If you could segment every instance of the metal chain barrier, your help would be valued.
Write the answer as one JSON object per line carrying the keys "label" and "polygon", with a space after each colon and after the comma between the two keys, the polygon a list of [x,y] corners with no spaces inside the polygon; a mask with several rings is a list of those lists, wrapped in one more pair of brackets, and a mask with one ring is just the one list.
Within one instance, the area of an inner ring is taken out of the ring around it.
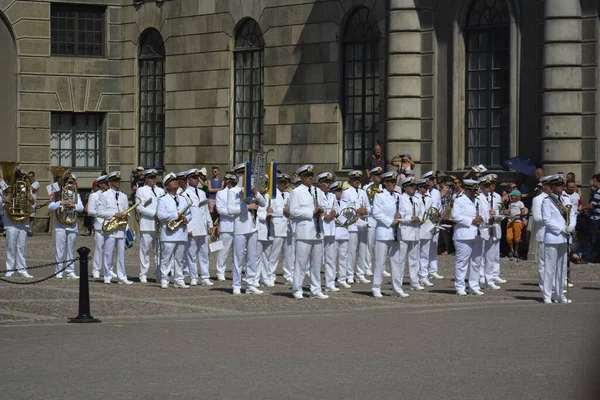
{"label": "metal chain barrier", "polygon": [[[70,260],[64,261],[64,266],[60,270],[49,276],[44,278],[32,281],[22,281],[24,282],[17,281],[13,281],[0,277],[0,281],[12,284],[19,285],[30,285],[40,283],[52,278],[59,274],[61,274],[71,265],[80,259],[80,257]],[[24,268],[24,270],[30,270],[44,268],[57,265],[61,263],[53,263],[43,264],[41,265],[29,267]],[[8,272],[16,272],[14,270],[6,271],[7,270],[1,271],[0,269],[0,274],[5,274]],[[17,270],[17,272],[22,270]]]}

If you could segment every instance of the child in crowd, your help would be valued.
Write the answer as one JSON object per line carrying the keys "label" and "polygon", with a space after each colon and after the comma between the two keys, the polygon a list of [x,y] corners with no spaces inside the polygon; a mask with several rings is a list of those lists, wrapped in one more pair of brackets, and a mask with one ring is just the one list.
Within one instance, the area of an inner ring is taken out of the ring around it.
{"label": "child in crowd", "polygon": [[518,258],[518,251],[521,240],[521,235],[523,226],[522,217],[527,211],[521,199],[521,191],[514,189],[509,194],[510,202],[506,211],[509,218],[507,224],[506,240],[510,248],[509,258]]}

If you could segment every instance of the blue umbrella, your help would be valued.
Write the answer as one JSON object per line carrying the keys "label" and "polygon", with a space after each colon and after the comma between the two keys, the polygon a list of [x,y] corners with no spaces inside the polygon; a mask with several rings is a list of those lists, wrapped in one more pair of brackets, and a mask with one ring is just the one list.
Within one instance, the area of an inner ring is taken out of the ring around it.
{"label": "blue umbrella", "polygon": [[527,157],[521,157],[514,157],[507,160],[504,163],[506,166],[513,170],[529,176],[535,176],[535,170],[537,166],[532,160]]}

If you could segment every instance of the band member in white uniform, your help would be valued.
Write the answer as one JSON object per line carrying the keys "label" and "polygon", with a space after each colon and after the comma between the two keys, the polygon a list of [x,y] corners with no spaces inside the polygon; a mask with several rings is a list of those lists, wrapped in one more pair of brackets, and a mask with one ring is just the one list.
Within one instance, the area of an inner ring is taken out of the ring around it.
{"label": "band member in white uniform", "polygon": [[395,189],[397,181],[397,172],[387,172],[382,175],[385,188],[382,192],[375,194],[372,211],[374,217],[377,222],[376,231],[376,257],[373,280],[372,292],[374,297],[382,297],[381,291],[381,287],[386,259],[390,260],[392,280],[392,295],[402,297],[409,297],[402,289],[403,271],[404,261],[401,265],[400,250],[401,233],[399,230],[399,226],[402,216],[401,211],[402,195],[398,193]]}
{"label": "band member in white uniform", "polygon": [[[161,260],[160,264],[161,272],[161,289],[167,289],[169,281],[169,272],[171,272],[175,288],[180,288],[187,289],[191,286],[186,285],[184,281],[183,268],[185,256],[185,249],[188,238],[188,230],[187,226],[192,219],[192,214],[189,208],[189,199],[177,193],[179,185],[176,174],[170,173],[163,178],[163,185],[168,193],[159,198],[157,208],[157,216],[160,223]],[[167,225],[171,222],[181,220],[182,222],[180,226],[174,230],[169,230]]]}
{"label": "band member in white uniform", "polygon": [[182,171],[177,173],[176,175],[178,184],[177,194],[181,195],[182,194],[184,193],[187,187],[187,169],[186,171]]}
{"label": "band member in white uniform", "polygon": [[[506,280],[500,277],[500,244],[502,237],[502,231],[500,222],[493,224],[495,225],[491,232],[491,249],[490,256],[493,260],[493,268],[494,284],[502,284],[507,282]],[[490,206],[490,210],[492,210],[495,216],[502,215],[502,198],[500,194],[496,192],[497,180],[498,176],[494,174],[489,174],[483,177],[484,180],[491,180],[490,191],[488,198],[488,202]]]}
{"label": "band member in white uniform", "polygon": [[544,303],[549,304],[552,300],[563,303],[571,303],[571,299],[567,299],[563,292],[565,285],[568,247],[567,240],[569,236],[574,230],[576,222],[575,210],[576,206],[571,206],[569,197],[563,194],[566,181],[564,175],[559,174],[549,177],[551,192],[542,202],[542,215],[545,227],[544,238],[544,270],[543,291]]}
{"label": "band member in white uniform", "polygon": [[277,195],[276,200],[278,206],[274,211],[273,217],[274,233],[274,239],[270,259],[270,267],[272,271],[276,271],[280,258],[283,257],[283,276],[287,284],[292,284],[293,279],[294,259],[294,242],[289,220],[289,207],[290,187],[291,177],[287,174],[279,174],[278,177]]}
{"label": "band member in white uniform", "polygon": [[414,196],[416,189],[415,179],[412,177],[407,177],[401,181],[403,193],[400,199],[400,212],[401,216],[400,223],[400,265],[403,272],[406,260],[408,260],[408,266],[411,290],[423,290],[424,288],[419,283],[419,278],[418,274],[420,261],[420,247],[419,245],[420,237],[419,233],[423,204]]}
{"label": "band member in white uniform", "polygon": [[[103,266],[104,252],[104,235],[102,231],[102,224],[105,221],[97,216],[97,208],[99,203],[100,195],[108,189],[108,184],[107,175],[101,175],[96,180],[98,189],[89,195],[87,206],[87,215],[94,218],[94,248],[92,272],[92,277],[96,279],[100,278],[100,272],[104,272]],[[116,279],[117,275],[111,270],[111,277]]]}
{"label": "band member in white uniform", "polygon": [[140,282],[147,283],[147,275],[150,264],[149,259],[150,251],[152,251],[155,265],[155,276],[159,277],[158,271],[156,270],[159,266],[159,244],[157,238],[157,225],[158,219],[156,213],[158,199],[165,194],[164,190],[156,185],[156,179],[158,172],[156,169],[149,169],[144,171],[145,182],[144,186],[140,187],[136,190],[136,198],[140,204],[136,207],[139,215],[140,245],[139,253],[140,261],[140,271],[139,276]]}
{"label": "band member in white uniform", "polygon": [[302,286],[306,270],[310,270],[310,289],[313,297],[319,299],[327,299],[329,296],[322,294],[320,270],[323,254],[322,232],[320,226],[320,221],[323,209],[318,206],[317,201],[316,187],[312,186],[314,174],[311,164],[302,166],[296,172],[303,183],[293,190],[290,196],[289,210],[292,221],[295,238],[295,263],[292,292],[295,299],[303,299]]}
{"label": "band member in white uniform", "polygon": [[[428,193],[431,198],[432,206],[438,210],[438,211],[442,209],[441,194],[437,186],[437,178],[438,172],[430,171],[422,175],[422,179],[427,179]],[[432,237],[430,245],[429,275],[434,277],[437,275],[438,269],[438,257],[439,235],[439,230],[436,230]]]}
{"label": "band member in white uniform", "polygon": [[[478,226],[483,223],[483,217],[477,214],[477,210],[475,202],[478,189],[478,181],[470,179],[463,180],[464,191],[456,197],[452,210],[452,218],[456,224],[454,230],[453,238],[456,251],[455,278],[455,287],[457,295],[464,296],[467,294],[465,290],[465,279],[469,266],[473,267],[476,255],[474,251],[475,242],[478,232]],[[471,289],[479,287],[479,278],[478,274],[469,273],[469,285]],[[479,290],[472,292],[475,294],[484,294]]]}
{"label": "band member in white uniform", "polygon": [[[351,285],[347,283],[347,272],[348,264],[347,260],[348,254],[348,250],[349,234],[348,227],[343,225],[338,225],[336,222],[335,227],[335,247],[338,276],[338,283],[341,288],[351,288]],[[334,209],[336,213],[336,219],[343,214],[343,210],[349,205],[342,199],[343,193],[343,182],[337,181],[330,185],[330,191],[335,195],[334,205]]]}
{"label": "band member in white uniform", "polygon": [[[372,268],[373,258],[375,251],[375,235],[376,221],[373,217],[372,208],[369,210],[368,221],[367,256],[368,263],[366,272],[365,273],[366,276],[373,276]],[[374,167],[369,172],[370,178],[370,182],[363,187],[367,195],[373,186],[377,188],[373,193],[382,192],[381,177],[384,171],[381,167]],[[373,204],[374,197],[367,196],[369,197],[371,208]],[[383,276],[391,276],[384,269]]]}
{"label": "band member in white uniform", "polygon": [[[68,187],[64,189],[72,197],[77,177],[69,172],[64,176],[60,192],[54,193],[53,200],[48,206],[48,211],[59,213],[66,209],[75,210],[75,214],[71,225],[63,225],[55,214],[54,218],[55,228],[55,238],[56,278],[61,279],[63,275],[62,269],[66,260],[73,260],[75,251],[75,242],[78,230],[77,217],[77,213],[82,212],[84,208],[79,193],[75,202],[61,199],[65,184]],[[66,267],[67,278],[74,279],[80,279],[75,273],[75,262],[70,262]]]}
{"label": "band member in white uniform", "polygon": [[225,177],[225,188],[216,193],[216,208],[219,215],[219,240],[223,243],[223,248],[219,250],[217,258],[217,277],[218,281],[225,281],[225,276],[227,260],[233,241],[234,223],[234,218],[227,213],[227,198],[229,189],[237,184],[237,177],[233,174],[227,173]]}
{"label": "band member in white uniform", "polygon": [[[128,207],[128,199],[126,194],[120,191],[121,176],[120,171],[116,171],[109,174],[107,178],[109,182],[109,189],[101,194],[99,200],[97,208],[97,213],[98,217],[106,220],[116,217],[127,221],[128,215],[123,213]],[[130,285],[134,283],[127,279],[124,261],[125,245],[125,235],[126,227],[122,226],[109,233],[103,233],[105,242],[104,249],[104,283],[110,284],[113,259],[113,254],[116,246],[117,260],[117,276],[119,284]]]}
{"label": "band member in white uniform", "polygon": [[539,288],[543,291],[544,270],[545,260],[545,248],[544,244],[545,228],[542,213],[542,204],[544,199],[548,197],[551,192],[550,184],[549,186],[548,181],[549,175],[541,178],[539,181],[542,185],[541,191],[532,201],[532,208],[531,206],[532,218],[534,219],[536,228],[535,237],[538,244],[538,282]]}
{"label": "band member in white uniform", "polygon": [[478,179],[480,192],[475,195],[475,199],[476,215],[480,215],[484,221],[478,228],[474,243],[473,252],[473,260],[469,274],[469,281],[477,279],[477,285],[470,283],[470,288],[473,294],[482,295],[481,286],[481,277],[484,277],[483,281],[485,285],[485,276],[487,275],[489,284],[488,289],[500,289],[493,282],[493,263],[486,264],[486,255],[491,249],[490,241],[491,235],[491,230],[489,227],[492,216],[487,199],[490,189],[489,185],[482,185]]}
{"label": "band member in white uniform", "polygon": [[[186,261],[187,269],[190,275],[190,284],[196,287],[198,276],[198,263],[200,266],[200,277],[203,286],[214,286],[210,280],[209,265],[208,242],[208,235],[212,235],[214,229],[205,192],[198,188],[200,170],[194,168],[187,171],[186,175],[188,182],[186,190],[182,196],[188,201],[192,203],[190,210],[192,216],[191,221],[187,223],[188,238],[186,245]],[[204,201],[205,205],[199,205]]]}
{"label": "band member in white uniform", "polygon": [[337,292],[340,289],[335,286],[336,270],[336,262],[337,256],[335,238],[336,231],[335,220],[336,213],[334,209],[335,195],[330,192],[330,186],[333,181],[333,174],[329,172],[323,172],[317,176],[318,185],[317,192],[318,204],[324,211],[321,217],[321,221],[323,242],[325,278],[325,291]]}
{"label": "band member in white uniform", "polygon": [[[491,227],[478,230],[483,240],[483,253],[482,260],[479,266],[480,285],[486,284],[487,289],[497,290],[501,288],[496,283],[496,279],[494,274],[497,251],[495,244],[500,241],[495,237],[501,237],[501,233],[500,224],[495,222],[495,217],[500,215],[499,205],[495,202],[492,190],[492,181],[496,179],[491,174],[479,179],[480,192],[477,198],[480,205],[480,214],[488,223]],[[500,231],[499,236],[497,231]]]}
{"label": "band member in white uniform", "polygon": [[241,270],[242,260],[244,256],[244,250],[246,250],[246,294],[262,294],[263,292],[258,289],[259,284],[258,267],[258,256],[257,252],[258,242],[258,224],[251,211],[257,211],[259,205],[264,207],[266,204],[264,197],[257,191],[255,187],[252,188],[253,201],[250,205],[245,203],[243,185],[245,164],[241,163],[234,167],[234,171],[238,179],[238,185],[228,190],[228,199],[227,208],[228,214],[234,216],[233,265],[233,295],[241,294]]}
{"label": "band member in white uniform", "polygon": [[[437,260],[437,247],[432,244],[434,236],[430,230],[420,229],[419,233],[420,241],[419,279],[420,285],[430,287],[434,285],[428,279],[429,275],[434,273],[432,260]],[[422,220],[426,212],[433,207],[431,197],[428,190],[428,179],[421,179],[416,181],[418,192],[414,196],[417,202],[421,202],[422,215],[420,215],[421,220]],[[436,263],[436,271],[437,273],[437,261]],[[433,222],[437,224],[437,220]]]}
{"label": "band member in white uniform", "polygon": [[[368,262],[367,240],[368,242],[368,224],[367,217],[370,207],[370,203],[367,194],[363,189],[359,188],[363,173],[359,170],[353,170],[348,174],[350,186],[344,191],[343,198],[350,206],[356,209],[360,217],[356,223],[349,226],[350,238],[348,248],[349,248],[348,263],[348,275],[347,280],[349,284],[354,283],[354,272],[356,267],[357,279],[359,283],[371,283],[365,276]],[[357,248],[358,250],[358,258],[357,255]]]}
{"label": "band member in white uniform", "polygon": [[[258,256],[257,271],[259,281],[267,287],[275,287],[275,270],[271,270],[270,260],[274,235],[273,222],[273,216],[277,203],[274,199],[269,202],[270,198],[267,190],[263,194],[266,203],[265,206],[259,206],[257,211],[258,229],[258,248],[257,252]],[[268,176],[266,176],[265,184],[269,186]],[[275,199],[277,194],[275,191]]]}
{"label": "band member in white uniform", "polygon": [[[15,266],[20,276],[26,278],[33,278],[26,269],[26,264],[25,255],[27,234],[29,230],[30,220],[29,215],[24,222],[13,222],[9,216],[5,207],[13,201],[13,194],[10,192],[11,188],[4,191],[0,197],[0,209],[4,210],[3,218],[6,235],[6,272],[5,276],[9,277],[13,275]],[[17,181],[25,179],[25,171],[16,168],[15,177]],[[35,202],[33,195],[28,192],[27,198],[32,207]]]}

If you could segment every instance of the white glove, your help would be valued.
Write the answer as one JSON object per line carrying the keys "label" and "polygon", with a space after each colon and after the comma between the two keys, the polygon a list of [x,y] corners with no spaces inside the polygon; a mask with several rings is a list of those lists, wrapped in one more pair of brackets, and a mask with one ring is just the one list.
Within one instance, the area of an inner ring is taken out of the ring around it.
{"label": "white glove", "polygon": [[567,235],[568,236],[569,234],[566,229],[566,228],[562,230],[561,229],[561,234]]}
{"label": "white glove", "polygon": [[565,231],[567,234],[571,234],[574,230],[575,229],[571,226],[567,226],[565,229]]}

